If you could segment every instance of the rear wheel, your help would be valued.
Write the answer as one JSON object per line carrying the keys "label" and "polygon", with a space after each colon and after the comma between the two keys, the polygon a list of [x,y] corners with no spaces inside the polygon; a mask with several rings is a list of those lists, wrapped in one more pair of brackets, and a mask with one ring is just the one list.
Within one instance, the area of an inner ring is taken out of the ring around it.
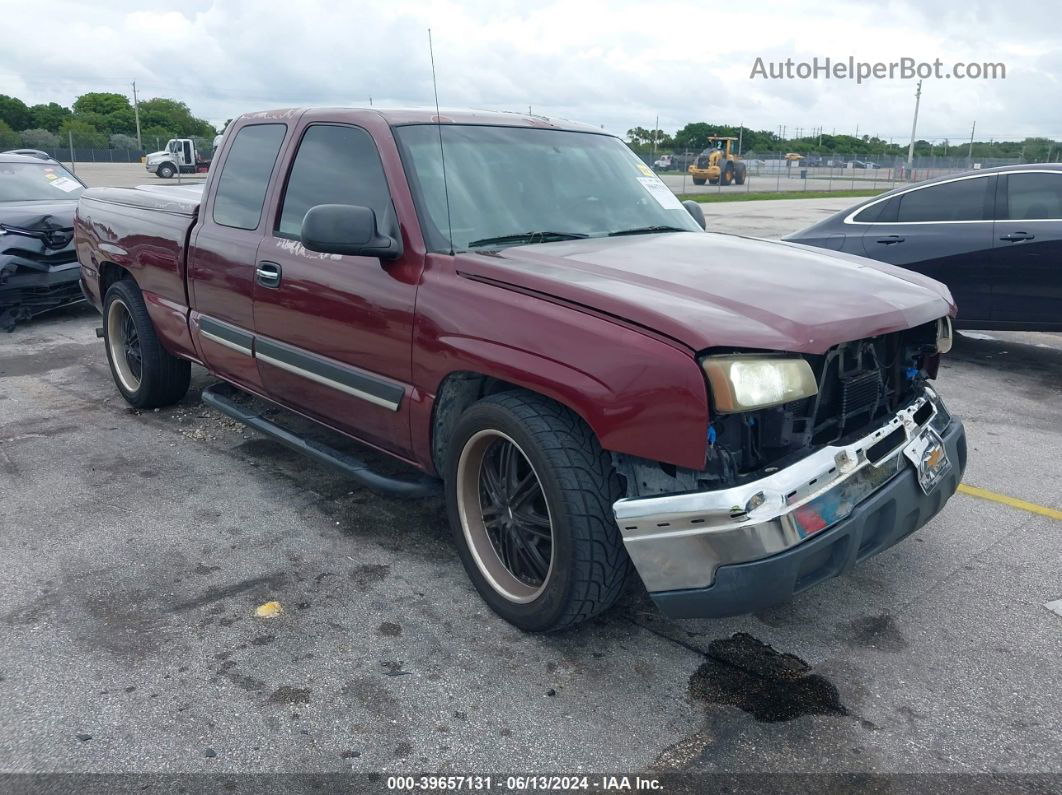
{"label": "rear wheel", "polygon": [[744,185],[747,178],[747,167],[745,163],[738,162],[740,163],[735,164],[734,173],[734,182],[738,185]]}
{"label": "rear wheel", "polygon": [[459,421],[452,442],[446,476],[448,510],[454,538],[464,565],[480,595],[497,614],[528,632],[558,630],[586,620],[610,607],[621,591],[630,566],[612,511],[612,503],[623,495],[622,484],[589,428],[570,411],[544,398],[518,391],[491,396],[470,407]]}
{"label": "rear wheel", "polygon": [[171,355],[162,347],[149,316],[140,291],[131,279],[123,279],[113,284],[107,291],[104,303],[104,342],[114,382],[125,400],[137,408],[156,408],[178,402],[186,394],[190,381],[190,363]]}

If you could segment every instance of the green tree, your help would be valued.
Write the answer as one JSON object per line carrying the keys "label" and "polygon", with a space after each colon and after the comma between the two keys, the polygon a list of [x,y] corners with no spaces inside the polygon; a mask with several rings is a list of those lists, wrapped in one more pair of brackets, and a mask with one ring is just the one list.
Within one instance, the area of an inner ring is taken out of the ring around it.
{"label": "green tree", "polygon": [[109,140],[110,149],[138,149],[136,137],[120,133],[110,135]]}
{"label": "green tree", "polygon": [[145,150],[149,152],[162,150],[165,146],[168,140],[175,137],[179,137],[175,131],[164,126],[156,125],[142,128],[142,139]]}
{"label": "green tree", "polygon": [[71,115],[71,110],[55,102],[44,104],[37,104],[29,108],[32,126],[46,130],[56,133],[63,121]]}
{"label": "green tree", "polygon": [[123,110],[133,110],[128,98],[123,94],[108,92],[91,92],[79,96],[73,104],[73,112],[79,115],[93,113],[105,116]]}
{"label": "green tree", "polygon": [[69,141],[71,134],[75,147],[99,148],[105,148],[107,144],[107,137],[91,124],[75,116],[63,122],[59,131],[60,141]]}
{"label": "green tree", "polygon": [[4,150],[14,148],[19,148],[21,141],[19,136],[4,119],[0,119],[0,150]]}
{"label": "green tree", "polygon": [[92,125],[99,131],[108,135],[117,133],[130,134],[135,134],[135,119],[131,107],[105,114],[92,111],[76,113],[73,117]]}
{"label": "green tree", "polygon": [[141,124],[147,127],[159,127],[172,131],[171,136],[184,137],[200,136],[209,137],[216,135],[215,129],[206,121],[193,116],[185,103],[167,98],[152,98],[140,103]]}
{"label": "green tree", "polygon": [[21,99],[6,95],[0,94],[0,119],[7,124],[10,129],[21,130],[31,126],[32,120],[29,109]]}
{"label": "green tree", "polygon": [[50,152],[59,146],[59,139],[57,135],[49,130],[38,128],[24,130],[20,133],[21,143],[23,147],[38,149]]}
{"label": "green tree", "polygon": [[646,129],[642,127],[636,127],[627,131],[627,138],[632,148],[652,150],[654,142],[654,136],[657,149],[665,150],[673,148],[674,144],[674,139],[662,130],[656,130]]}

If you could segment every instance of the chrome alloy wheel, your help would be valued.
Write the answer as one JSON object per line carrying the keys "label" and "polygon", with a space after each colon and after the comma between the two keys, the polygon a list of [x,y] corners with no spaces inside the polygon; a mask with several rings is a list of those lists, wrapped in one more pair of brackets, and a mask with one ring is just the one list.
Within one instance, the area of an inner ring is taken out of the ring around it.
{"label": "chrome alloy wheel", "polygon": [[500,595],[516,604],[532,602],[545,590],[553,570],[553,531],[549,508],[541,482],[529,459],[513,439],[500,431],[487,429],[478,432],[469,439],[462,450],[457,471],[457,506],[465,540],[481,573]]}
{"label": "chrome alloy wheel", "polygon": [[122,386],[130,393],[135,393],[140,386],[143,368],[142,356],[139,335],[128,307],[119,297],[110,302],[107,317],[107,339],[111,361]]}

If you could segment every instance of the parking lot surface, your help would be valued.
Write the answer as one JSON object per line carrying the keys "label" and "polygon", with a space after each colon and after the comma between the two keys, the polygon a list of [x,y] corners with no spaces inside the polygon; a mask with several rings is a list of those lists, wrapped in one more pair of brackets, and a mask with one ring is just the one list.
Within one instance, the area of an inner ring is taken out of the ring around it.
{"label": "parking lot surface", "polygon": [[[192,391],[176,408],[138,413],[123,402],[111,381],[94,310],[83,306],[44,316],[0,339],[0,771],[428,771],[449,773],[623,771],[936,773],[1062,772],[1062,703],[1058,695],[1062,617],[1044,606],[1062,598],[1062,521],[960,492],[926,528],[840,579],[826,583],[785,606],[736,619],[674,622],[661,617],[635,582],[612,612],[582,628],[548,637],[523,634],[494,616],[475,594],[452,547],[441,503],[381,498],[224,418],[198,402],[207,374],[195,370]],[[971,447],[966,483],[1056,510],[1062,509],[1062,335],[989,333],[961,336],[943,365],[938,386],[950,409],[965,421]],[[712,205],[710,229],[779,235],[843,206],[845,200]],[[278,601],[280,614],[259,618],[255,609]],[[749,650],[756,663],[731,664]]]}
{"label": "parking lot surface", "polygon": [[[149,172],[139,163],[74,163],[73,167],[78,177],[90,187],[110,186],[115,187],[132,187],[143,184],[156,185],[163,185],[194,182],[202,182],[205,178],[205,174],[182,174],[178,180],[176,176],[166,181]],[[63,163],[70,169],[71,163]]]}
{"label": "parking lot surface", "polygon": [[[850,172],[822,169],[820,174],[812,174],[810,179],[799,179],[799,171],[755,174],[742,186],[694,185],[688,176],[680,173],[663,173],[660,178],[675,192],[687,194],[714,193],[813,191],[834,191],[867,189],[888,190],[899,184],[890,178],[888,171]],[[119,186],[128,187],[144,184],[177,184],[178,178],[164,180],[149,172],[139,163],[75,163],[77,175],[89,186]],[[201,181],[205,178],[205,174],[184,174],[179,178],[183,183]],[[846,206],[853,201],[848,198]]]}

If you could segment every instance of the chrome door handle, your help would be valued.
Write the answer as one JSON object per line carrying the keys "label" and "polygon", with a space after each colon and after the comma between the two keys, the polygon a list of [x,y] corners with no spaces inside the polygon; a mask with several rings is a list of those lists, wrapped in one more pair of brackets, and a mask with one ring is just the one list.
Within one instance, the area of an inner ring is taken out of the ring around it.
{"label": "chrome door handle", "polygon": [[1035,239],[1035,235],[1028,233],[1019,231],[1019,232],[1012,233],[1001,237],[1000,239],[1005,241],[1014,242],[1026,240],[1031,240]]}
{"label": "chrome door handle", "polygon": [[278,264],[271,262],[264,261],[259,263],[256,269],[256,279],[259,284],[266,287],[275,288],[279,286],[281,281],[281,268]]}

